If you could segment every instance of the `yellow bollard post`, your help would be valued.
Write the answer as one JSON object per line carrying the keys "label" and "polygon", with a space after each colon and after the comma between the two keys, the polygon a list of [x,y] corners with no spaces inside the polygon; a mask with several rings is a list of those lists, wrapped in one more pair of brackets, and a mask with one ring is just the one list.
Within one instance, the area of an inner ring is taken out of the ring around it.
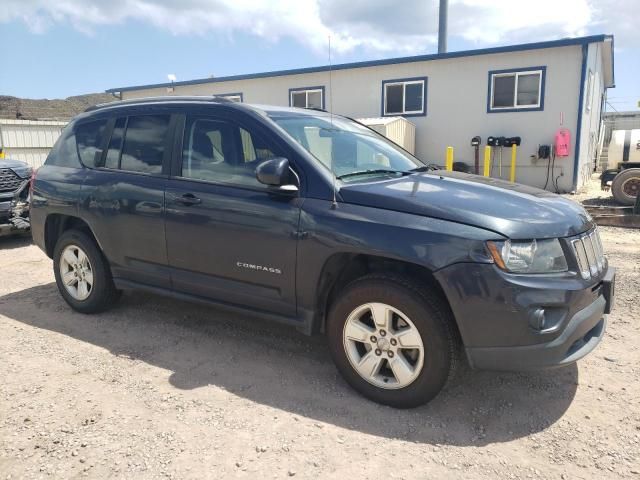
{"label": "yellow bollard post", "polygon": [[491,154],[491,146],[486,145],[488,146],[485,146],[484,155],[484,174],[485,178],[490,176],[490,172],[491,164],[490,166]]}
{"label": "yellow bollard post", "polygon": [[517,147],[514,143],[511,147],[511,163],[510,178],[510,182],[515,183],[516,173],[515,175],[516,169],[516,165]]}
{"label": "yellow bollard post", "polygon": [[446,165],[445,167],[447,171],[452,171],[453,169],[454,150],[452,146],[448,146],[446,152]]}

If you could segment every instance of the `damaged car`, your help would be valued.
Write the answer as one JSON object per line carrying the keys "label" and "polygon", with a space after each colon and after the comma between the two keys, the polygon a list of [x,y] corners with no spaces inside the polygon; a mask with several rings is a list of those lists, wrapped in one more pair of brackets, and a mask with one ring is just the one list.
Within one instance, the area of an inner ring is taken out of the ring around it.
{"label": "damaged car", "polygon": [[0,236],[29,231],[30,226],[29,219],[29,182],[34,169],[25,162],[9,159],[0,159]]}

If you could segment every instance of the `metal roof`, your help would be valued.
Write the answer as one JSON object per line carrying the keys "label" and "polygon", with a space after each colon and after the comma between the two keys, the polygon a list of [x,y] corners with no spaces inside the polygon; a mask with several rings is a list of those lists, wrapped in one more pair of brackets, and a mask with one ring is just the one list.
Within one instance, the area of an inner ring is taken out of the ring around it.
{"label": "metal roof", "polygon": [[369,61],[354,62],[334,65],[330,67],[326,65],[322,66],[237,75],[172,82],[113,88],[105,91],[111,93],[140,90],[144,89],[192,85],[272,77],[304,74],[329,71],[329,69],[338,70],[371,67],[376,66],[439,60],[484,55],[504,53],[578,45],[585,45],[609,40],[613,43],[613,35],[600,34],[589,36],[505,46],[444,53],[440,54],[430,54]]}
{"label": "metal roof", "polygon": [[0,118],[0,125],[8,125],[31,126],[48,126],[52,125],[59,126],[63,126],[69,123],[65,121],[47,120],[32,120],[10,119]]}

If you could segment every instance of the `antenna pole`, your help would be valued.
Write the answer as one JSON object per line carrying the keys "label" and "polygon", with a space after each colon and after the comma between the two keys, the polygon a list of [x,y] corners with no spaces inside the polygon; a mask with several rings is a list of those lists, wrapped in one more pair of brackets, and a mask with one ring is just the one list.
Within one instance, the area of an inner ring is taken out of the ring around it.
{"label": "antenna pole", "polygon": [[[333,108],[332,104],[333,100],[332,89],[332,74],[331,51],[331,35],[328,35],[328,51],[329,73],[329,103],[330,123],[333,128]],[[333,197],[332,202],[331,209],[336,209],[337,207],[336,193],[337,187],[337,178],[335,173],[333,169],[333,156],[331,156],[331,170],[333,177]]]}
{"label": "antenna pole", "polygon": [[332,202],[331,209],[335,209],[337,208],[337,204],[336,193],[337,187],[336,182],[337,184],[337,178],[335,174],[336,173],[332,171],[333,175],[333,197]]}
{"label": "antenna pole", "polygon": [[329,73],[329,107],[331,124],[333,120],[333,112],[332,77],[332,71],[331,48],[331,34],[328,37],[328,51]]}

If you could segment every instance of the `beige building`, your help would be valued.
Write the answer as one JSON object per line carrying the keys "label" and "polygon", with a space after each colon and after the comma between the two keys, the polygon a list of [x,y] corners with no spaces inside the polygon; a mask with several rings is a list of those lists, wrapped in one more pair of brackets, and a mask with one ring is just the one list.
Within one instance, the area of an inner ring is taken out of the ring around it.
{"label": "beige building", "polygon": [[[522,137],[517,153],[517,181],[531,185],[567,192],[579,189],[590,176],[597,151],[601,116],[607,89],[614,86],[613,35],[593,36],[502,47],[333,65],[330,71],[328,66],[117,88],[106,90],[122,99],[169,95],[218,95],[240,102],[332,109],[334,113],[359,118],[402,116],[415,125],[415,154],[425,162],[443,165],[447,146],[454,147],[455,160],[474,165],[474,151],[470,144],[471,137],[482,136],[483,146],[489,137]],[[555,146],[558,129],[566,129],[569,140],[566,155],[552,155],[548,158],[538,158],[539,145]],[[509,179],[510,148],[502,151],[502,174],[499,174],[500,148],[495,148],[492,176]]]}

